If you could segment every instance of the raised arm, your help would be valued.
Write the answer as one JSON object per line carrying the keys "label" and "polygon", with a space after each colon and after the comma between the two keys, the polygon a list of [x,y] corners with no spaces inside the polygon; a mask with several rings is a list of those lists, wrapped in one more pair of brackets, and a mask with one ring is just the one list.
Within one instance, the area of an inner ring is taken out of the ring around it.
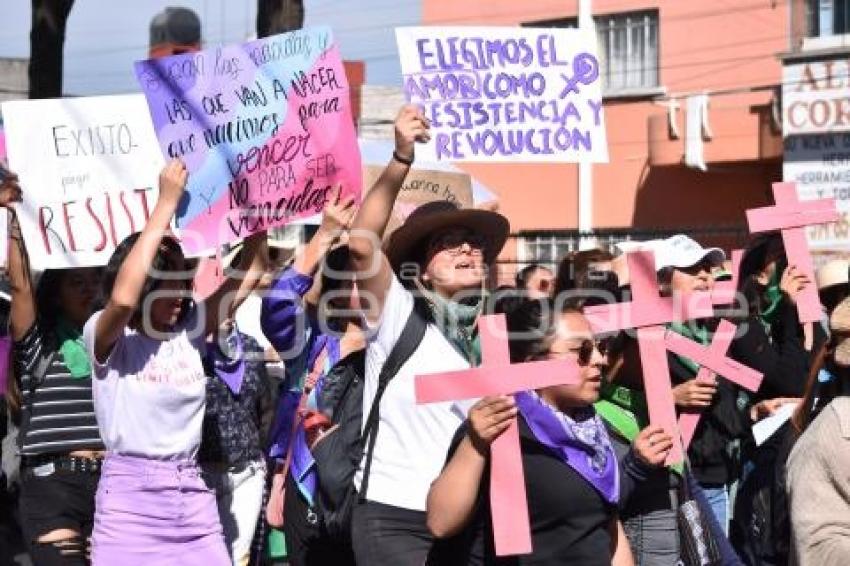
{"label": "raised arm", "polygon": [[247,297],[257,286],[263,275],[268,264],[267,241],[267,231],[260,231],[246,238],[244,242],[240,260],[224,283],[203,302],[203,306],[205,330],[207,335],[217,330],[223,320],[232,318],[238,308]]}
{"label": "raised arm", "polygon": [[322,221],[317,231],[302,252],[297,255],[293,266],[285,269],[278,275],[270,290],[263,299],[261,314],[261,325],[263,332],[278,352],[289,352],[296,342],[297,320],[304,315],[303,297],[313,286],[313,278],[326,255],[339,239],[343,232],[349,228],[356,210],[356,205],[353,198],[340,202],[341,187],[339,187],[335,198],[331,198],[324,208]]}
{"label": "raised arm", "polygon": [[409,170],[410,166],[398,160],[396,156],[407,161],[413,161],[415,141],[425,142],[430,138],[428,121],[417,107],[408,104],[402,108],[395,121],[395,154],[376,182],[365,196],[353,224],[349,243],[352,267],[354,271],[360,295],[364,298],[367,317],[371,320],[377,320],[382,312],[384,299],[390,283],[391,268],[381,252],[381,239],[388,223],[397,195]]}
{"label": "raised arm", "polygon": [[17,215],[11,204],[21,201],[22,192],[16,175],[2,168],[0,176],[3,180],[0,184],[0,206],[8,208],[8,233],[9,239],[8,246],[7,271],[11,293],[10,322],[12,339],[16,341],[21,340],[36,320],[36,311],[34,291],[25,243],[22,237]]}
{"label": "raised arm", "polygon": [[185,189],[188,173],[183,163],[178,160],[171,160],[160,173],[160,190],[157,202],[138,239],[121,265],[111,294],[95,328],[94,353],[98,362],[104,362],[137,308],[147,275],[148,266],[152,264],[162,239],[168,228]]}

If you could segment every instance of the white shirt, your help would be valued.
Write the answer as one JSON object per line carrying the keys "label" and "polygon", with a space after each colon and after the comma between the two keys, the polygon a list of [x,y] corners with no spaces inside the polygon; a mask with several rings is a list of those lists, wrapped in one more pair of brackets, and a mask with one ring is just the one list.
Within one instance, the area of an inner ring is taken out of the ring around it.
{"label": "white shirt", "polygon": [[201,359],[204,346],[203,329],[198,328],[197,310],[193,310],[171,338],[161,342],[125,327],[104,364],[98,363],[94,355],[94,331],[102,310],[94,314],[84,326],[84,340],[91,360],[95,379],[92,384],[95,412],[101,436],[108,451],[118,454],[161,460],[195,460],[200,443],[206,396],[206,380]]}
{"label": "white shirt", "polygon": [[[468,369],[470,365],[443,336],[433,324],[429,324],[422,340],[413,354],[390,381],[380,402],[380,422],[373,455],[366,498],[371,501],[413,510],[425,511],[428,492],[431,484],[443,468],[450,442],[475,400],[416,405],[414,390],[414,376],[447,371]],[[364,426],[377,389],[379,373],[402,331],[413,308],[413,297],[393,275],[380,319],[371,329],[366,356],[363,414]],[[355,477],[355,485],[360,488],[365,456]]]}

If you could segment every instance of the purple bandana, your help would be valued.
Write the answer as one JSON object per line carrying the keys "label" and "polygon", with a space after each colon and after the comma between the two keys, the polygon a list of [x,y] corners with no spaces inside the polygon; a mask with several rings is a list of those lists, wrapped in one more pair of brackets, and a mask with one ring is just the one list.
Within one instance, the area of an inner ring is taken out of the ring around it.
{"label": "purple bandana", "polygon": [[534,436],[539,442],[553,451],[559,459],[572,468],[592,485],[609,504],[617,504],[619,497],[619,483],[618,462],[603,422],[590,406],[574,419],[555,409],[541,399],[535,392],[518,392],[515,397],[518,408]]}
{"label": "purple bandana", "polygon": [[235,327],[226,340],[227,353],[223,352],[217,342],[208,343],[207,345],[213,365],[214,375],[223,381],[234,394],[239,394],[244,377],[245,369],[243,346],[241,337]]}

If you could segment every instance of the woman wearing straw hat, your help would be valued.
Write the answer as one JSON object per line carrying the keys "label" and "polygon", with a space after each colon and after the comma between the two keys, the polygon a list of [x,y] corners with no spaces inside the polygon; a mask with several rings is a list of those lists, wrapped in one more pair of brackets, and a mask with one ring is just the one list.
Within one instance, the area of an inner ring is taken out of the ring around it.
{"label": "woman wearing straw hat", "polygon": [[396,151],[377,185],[365,198],[352,227],[349,248],[369,334],[366,358],[366,380],[364,394],[364,414],[369,411],[376,392],[378,375],[414,308],[428,321],[426,332],[411,356],[387,385],[379,406],[378,426],[368,474],[364,474],[364,461],[355,478],[361,501],[354,509],[352,536],[358,564],[422,564],[434,542],[426,526],[426,500],[429,487],[442,468],[452,436],[466,417],[468,405],[457,403],[416,405],[414,394],[414,375],[464,369],[479,362],[480,355],[475,323],[482,310],[488,267],[492,264],[507,238],[509,227],[507,219],[493,211],[463,210],[448,202],[434,202],[420,206],[390,238],[382,255],[378,236],[386,226],[397,194],[414,158],[414,141],[429,140],[429,121],[412,105],[401,110],[400,120],[411,127],[397,129]]}

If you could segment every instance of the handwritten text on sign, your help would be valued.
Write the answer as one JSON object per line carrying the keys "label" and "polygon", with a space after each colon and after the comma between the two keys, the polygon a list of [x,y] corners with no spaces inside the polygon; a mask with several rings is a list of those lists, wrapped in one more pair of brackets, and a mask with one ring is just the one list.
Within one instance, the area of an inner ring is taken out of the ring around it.
{"label": "handwritten text on sign", "polygon": [[455,28],[414,27],[398,28],[396,32],[406,97],[410,102],[421,105],[432,124],[432,140],[425,148],[423,161],[465,161],[604,162],[608,159],[602,105],[599,65],[596,55],[596,38],[590,33],[574,29],[546,29],[499,27],[465,27]]}
{"label": "handwritten text on sign", "polygon": [[3,106],[9,166],[19,174],[25,200],[18,209],[21,227],[33,267],[43,269],[106,264],[115,246],[131,233],[142,229],[158,198],[158,177],[163,161],[147,112],[144,96],[131,95],[7,102]]}
{"label": "handwritten text on sign", "polygon": [[360,159],[352,117],[348,86],[338,50],[330,29],[322,27],[288,33],[241,44],[136,63],[136,75],[146,95],[159,142],[166,157],[182,157],[190,172],[187,198],[177,216],[185,249],[191,252],[203,250],[297,218],[311,216],[321,211],[334,184],[342,182],[345,195],[359,195],[361,183]]}

